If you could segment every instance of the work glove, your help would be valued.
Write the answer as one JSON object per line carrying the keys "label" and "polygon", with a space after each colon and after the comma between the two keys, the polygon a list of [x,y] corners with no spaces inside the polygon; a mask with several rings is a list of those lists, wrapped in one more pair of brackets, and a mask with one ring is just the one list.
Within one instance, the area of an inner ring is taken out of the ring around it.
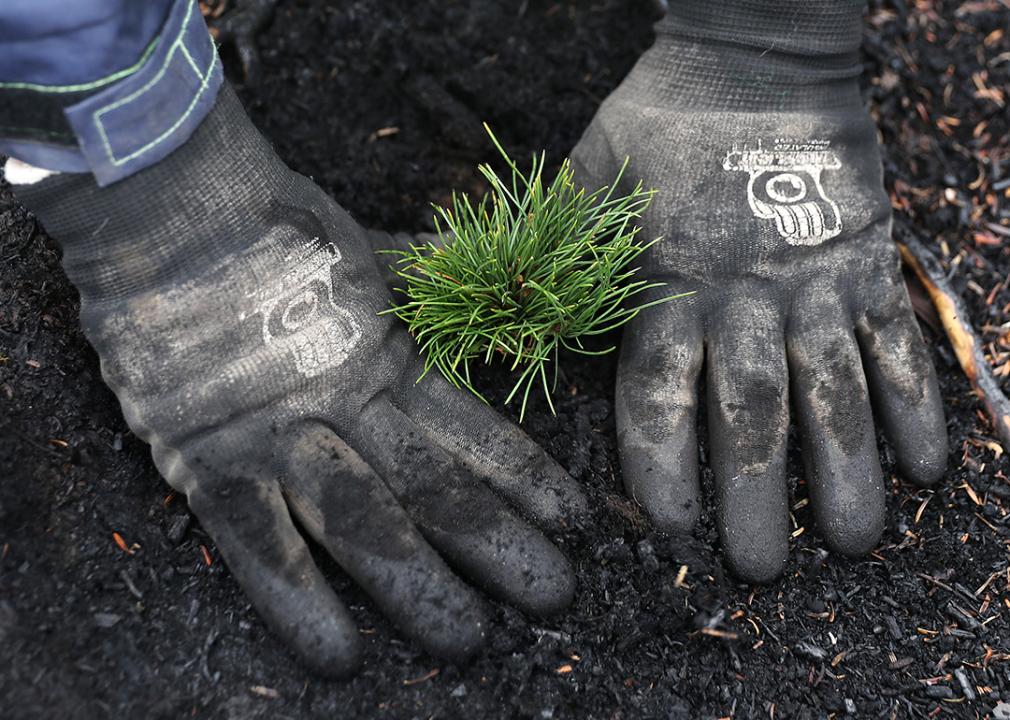
{"label": "work glove", "polygon": [[152,446],[155,463],[170,485],[187,496],[190,505],[260,614],[309,666],[324,674],[347,675],[360,663],[361,641],[354,620],[321,574],[293,520],[319,542],[402,630],[435,655],[459,661],[480,647],[486,628],[486,608],[480,594],[457,577],[531,614],[545,615],[564,608],[574,596],[575,576],[560,552],[530,521],[549,531],[584,509],[584,500],[573,480],[528,438],[471,395],[452,387],[435,372],[421,378],[425,364],[408,332],[388,313],[390,298],[380,279],[369,241],[356,223],[309,180],[288,170],[250,123],[228,86],[190,140],[160,163],[103,189],[88,175],[55,175],[14,189],[63,247],[65,271],[81,293],[81,326],[101,357],[103,376],[118,396],[131,429]]}
{"label": "work glove", "polygon": [[936,380],[902,281],[898,252],[890,237],[892,210],[884,190],[874,124],[863,107],[856,82],[863,1],[838,1],[680,0],[657,26],[657,40],[600,109],[572,154],[577,181],[593,190],[608,182],[628,157],[624,192],[640,180],[657,193],[641,220],[642,238],[664,238],[644,255],[643,281],[667,283],[651,297],[695,293],[642,311],[624,330],[615,400],[622,472],[628,493],[643,505],[659,530],[689,533],[701,514],[696,430],[700,377],[704,367],[711,467],[715,478],[716,519],[728,565],[743,579],[760,583],[779,575],[787,559],[790,522],[785,468],[791,408],[799,428],[809,497],[819,529],[831,549],[852,557],[869,551],[878,540],[884,525],[885,490],[875,439],[873,411],[893,444],[900,473],[923,486],[938,480],[946,464],[947,440]]}

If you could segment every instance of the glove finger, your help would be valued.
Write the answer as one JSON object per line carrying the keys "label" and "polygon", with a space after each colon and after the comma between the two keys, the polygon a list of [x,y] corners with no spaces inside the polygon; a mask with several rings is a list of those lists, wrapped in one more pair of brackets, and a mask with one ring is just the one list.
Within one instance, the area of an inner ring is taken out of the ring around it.
{"label": "glove finger", "polygon": [[567,561],[557,548],[535,529],[511,513],[493,492],[428,438],[426,434],[381,395],[372,400],[362,411],[350,442],[382,478],[425,538],[462,575],[490,594],[532,614],[547,615],[565,608],[574,597],[575,577]]}
{"label": "glove finger", "polygon": [[[591,122],[570,154],[574,183],[591,193],[612,182],[620,170],[626,155],[621,154],[619,161],[600,119],[602,113],[598,113],[596,118]],[[604,105],[609,108],[610,103],[605,100]]]}
{"label": "glove finger", "polygon": [[[361,662],[362,645],[355,621],[319,571],[302,537],[295,528],[277,482],[258,476],[260,471],[255,466],[244,467],[239,463],[228,463],[229,473],[220,475],[205,463],[199,479],[192,476],[187,483],[189,504],[215,542],[230,569],[260,614],[275,633],[283,639],[310,668],[326,676],[347,676],[356,671]],[[213,455],[213,444],[207,444],[211,454],[196,455],[207,459]]]}
{"label": "glove finger", "polygon": [[459,580],[416,530],[413,523],[370,467],[328,427],[318,422],[307,422],[290,429],[288,461],[282,486],[290,506],[305,528],[360,585],[392,621],[434,655],[458,661],[465,660],[483,645],[486,622],[483,604],[477,593]]}
{"label": "glove finger", "polygon": [[696,316],[693,296],[644,310],[626,326],[618,369],[615,393],[615,411],[622,471],[627,493],[645,508],[659,531],[678,534],[691,532],[700,516],[700,498],[696,430],[697,384],[704,356],[701,323]]}
{"label": "glove finger", "polygon": [[875,306],[881,312],[867,312],[855,328],[863,357],[863,362],[875,409],[886,433],[896,450],[898,467],[904,476],[921,485],[930,485],[936,482],[945,472],[948,450],[948,436],[935,372],[915,319],[905,287],[899,274],[895,274],[886,290],[886,298]]}
{"label": "glove finger", "polygon": [[484,480],[487,484],[543,527],[564,519],[582,516],[587,512],[587,503],[579,485],[552,459],[517,427],[503,419],[485,403],[470,393],[460,391],[435,373],[429,373],[422,381],[399,394],[394,403],[429,435],[434,442]]}
{"label": "glove finger", "polygon": [[750,582],[765,582],[782,574],[788,555],[788,513],[785,474],[786,447],[789,427],[788,368],[785,353],[782,324],[779,309],[754,298],[736,312],[720,313],[711,331],[708,346],[708,389],[709,429],[713,451],[711,461],[716,483],[718,528],[729,564],[737,575]]}
{"label": "glove finger", "polygon": [[807,312],[796,319],[795,331],[786,336],[794,405],[801,434],[810,495],[818,523],[827,542],[835,551],[848,555],[861,555],[872,548],[883,530],[885,496],[866,384],[861,367],[861,361],[850,323],[841,317],[841,301],[830,297],[826,289],[816,301],[800,299],[796,307],[822,309]]}

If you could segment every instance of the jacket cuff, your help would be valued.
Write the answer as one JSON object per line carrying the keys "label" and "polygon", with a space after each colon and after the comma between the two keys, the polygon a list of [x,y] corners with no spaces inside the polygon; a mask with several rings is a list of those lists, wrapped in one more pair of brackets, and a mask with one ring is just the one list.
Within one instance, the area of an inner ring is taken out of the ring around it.
{"label": "jacket cuff", "polygon": [[0,88],[0,98],[40,108],[67,99],[76,101],[61,109],[74,138],[48,136],[43,132],[26,137],[4,132],[6,137],[0,140],[0,152],[45,169],[68,172],[91,172],[100,186],[107,186],[156,163],[187,141],[212,108],[223,79],[223,71],[215,47],[196,2],[189,0],[176,0],[157,38],[135,70],[109,84],[92,83],[101,88],[95,92],[85,92],[78,89],[40,86]]}

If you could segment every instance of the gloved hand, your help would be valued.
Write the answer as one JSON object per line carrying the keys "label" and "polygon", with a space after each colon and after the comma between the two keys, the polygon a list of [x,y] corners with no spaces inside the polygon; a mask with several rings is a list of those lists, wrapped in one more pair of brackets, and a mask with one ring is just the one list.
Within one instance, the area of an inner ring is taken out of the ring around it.
{"label": "gloved hand", "polygon": [[809,494],[820,530],[832,550],[855,556],[872,549],[883,528],[885,492],[876,446],[871,405],[896,450],[901,473],[921,485],[937,481],[946,465],[947,440],[936,380],[902,281],[873,125],[862,104],[856,82],[863,1],[830,2],[739,0],[671,1],[669,17],[657,25],[657,41],[603,105],[572,155],[577,180],[592,190],[607,183],[628,156],[627,183],[642,182],[658,191],[641,222],[643,238],[665,238],[647,253],[643,280],[668,283],[653,295],[696,294],[642,311],[625,331],[617,377],[616,412],[623,475],[628,492],[642,504],[660,530],[690,532],[700,513],[696,427],[699,376],[705,367],[711,463],[716,483],[717,523],[730,567],[745,580],[766,581],[782,572],[788,551],[789,524],[785,464],[791,405],[800,432]]}
{"label": "gloved hand", "polygon": [[389,301],[363,230],[309,180],[288,170],[251,125],[231,89],[224,87],[213,110],[186,144],[155,166],[102,189],[87,175],[58,175],[14,189],[63,245],[65,270],[82,294],[81,325],[101,357],[104,378],[118,395],[131,428],[151,445],[156,464],[172,486],[187,495],[192,508],[263,618],[310,666],[325,674],[353,672],[360,659],[360,636],[352,618],[318,570],[292,518],[320,542],[401,629],[435,654],[458,660],[472,654],[481,644],[487,623],[480,595],[454,575],[532,614],[547,614],[563,608],[573,597],[575,576],[560,551],[509,506],[547,530],[584,508],[584,499],[572,479],[529,439],[478,400],[431,373],[418,384],[424,364],[409,334],[387,313]]}

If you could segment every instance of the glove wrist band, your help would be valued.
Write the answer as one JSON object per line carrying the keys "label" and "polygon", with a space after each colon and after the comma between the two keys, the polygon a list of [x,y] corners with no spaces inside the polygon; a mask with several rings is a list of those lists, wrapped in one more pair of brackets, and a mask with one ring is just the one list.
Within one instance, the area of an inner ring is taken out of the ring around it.
{"label": "glove wrist band", "polygon": [[641,60],[642,69],[631,82],[643,84],[642,90],[667,107],[672,103],[698,110],[751,112],[832,110],[858,103],[857,77],[861,70],[858,55],[862,29],[862,2],[796,2],[770,3],[753,0],[724,0],[720,2],[672,2],[668,16],[656,25],[657,41]]}
{"label": "glove wrist band", "polygon": [[[159,163],[110,186],[101,188],[90,174],[59,174],[34,184],[17,187],[18,198],[31,208],[62,246],[64,270],[86,300],[116,301],[146,288],[167,285],[198,274],[205,267],[244,248],[250,209],[265,207],[263,199],[280,179],[264,169],[274,157],[265,141],[255,132],[232,89],[226,83],[218,94],[214,106],[187,142]],[[230,174],[226,188],[218,179],[226,163]]]}
{"label": "glove wrist band", "polygon": [[851,54],[857,52],[862,40],[862,15],[866,0],[721,0],[671,0],[667,16],[656,25],[657,32],[672,32],[684,36],[754,47],[761,53],[769,50],[814,58]]}

